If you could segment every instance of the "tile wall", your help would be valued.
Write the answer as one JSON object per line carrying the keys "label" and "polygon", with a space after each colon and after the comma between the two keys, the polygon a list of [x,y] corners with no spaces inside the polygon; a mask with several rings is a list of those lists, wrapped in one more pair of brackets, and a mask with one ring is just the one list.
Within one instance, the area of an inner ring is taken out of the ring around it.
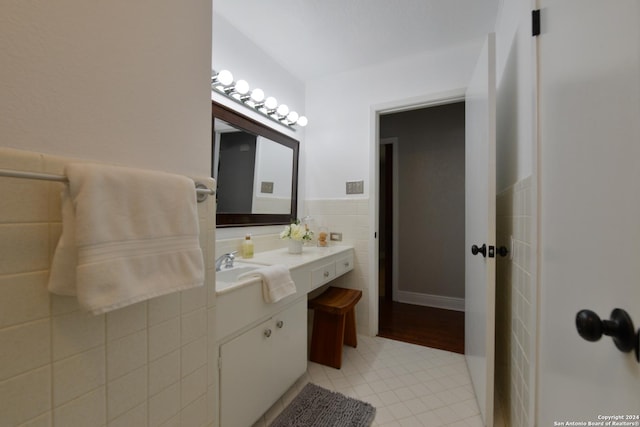
{"label": "tile wall", "polygon": [[355,252],[355,262],[354,271],[336,279],[331,285],[362,290],[363,294],[361,300],[356,306],[356,321],[358,332],[369,336],[369,309],[370,293],[373,289],[369,283],[369,261],[370,249],[369,244],[372,236],[369,227],[369,199],[324,199],[322,200],[309,200],[305,202],[303,212],[311,217],[310,221],[317,227],[326,227],[328,231],[342,233],[342,242],[328,242],[331,243],[353,245]]}
{"label": "tile wall", "polygon": [[[214,197],[199,205],[201,244],[207,265],[206,286],[149,300],[102,315],[94,316],[81,311],[74,297],[63,297],[50,294],[46,288],[49,264],[61,230],[61,222],[59,194],[63,184],[51,182],[0,177],[0,426],[75,426],[190,426],[199,427],[213,424],[215,364],[213,323],[215,304],[215,289],[213,264],[215,237]],[[60,174],[69,159],[10,149],[0,148],[0,168]]]}
{"label": "tile wall", "polygon": [[513,251],[505,258],[498,257],[496,279],[496,389],[506,425],[516,427],[534,425],[534,386],[536,319],[535,261],[534,194],[531,176],[518,182],[501,193],[497,197],[497,238],[498,246],[503,245],[509,247],[513,237]]}
{"label": "tile wall", "polygon": [[[363,297],[356,307],[357,325],[359,333],[368,335],[368,317],[369,309],[367,305],[369,292],[368,280],[369,234],[369,199],[332,199],[330,200],[313,200],[305,202],[302,210],[305,216],[311,216],[308,220],[313,231],[317,231],[318,227],[324,226],[330,231],[342,233],[342,241],[328,243],[352,245],[355,250],[355,264],[354,271],[336,279],[330,285],[363,290]],[[279,234],[253,235],[254,246],[256,252],[272,250],[286,247],[286,243],[279,239]],[[216,253],[220,254],[241,250],[242,238],[220,240],[216,241]],[[307,244],[316,244],[315,241]]]}

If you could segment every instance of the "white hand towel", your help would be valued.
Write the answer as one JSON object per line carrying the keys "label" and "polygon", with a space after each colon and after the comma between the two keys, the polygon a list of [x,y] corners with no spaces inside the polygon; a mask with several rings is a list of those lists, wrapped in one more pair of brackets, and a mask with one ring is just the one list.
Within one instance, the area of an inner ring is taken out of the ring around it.
{"label": "white hand towel", "polygon": [[63,230],[54,255],[49,278],[49,291],[62,295],[77,295],[80,305],[95,314],[99,314],[154,297],[202,285],[204,281],[204,264],[199,242],[199,230],[195,186],[190,178],[173,174],[94,164],[70,164],[64,169],[70,185],[63,192]]}
{"label": "white hand towel", "polygon": [[238,280],[248,277],[260,277],[262,280],[263,299],[268,303],[275,303],[290,295],[295,294],[297,290],[295,284],[290,275],[289,269],[283,265],[274,265],[264,267],[239,275]]}

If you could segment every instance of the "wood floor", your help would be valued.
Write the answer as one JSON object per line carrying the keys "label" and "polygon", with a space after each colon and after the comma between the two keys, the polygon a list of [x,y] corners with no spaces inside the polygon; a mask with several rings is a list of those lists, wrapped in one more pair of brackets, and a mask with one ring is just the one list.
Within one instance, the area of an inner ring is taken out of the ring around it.
{"label": "wood floor", "polygon": [[392,339],[449,351],[464,354],[464,312],[455,311],[388,301],[384,298],[380,298],[379,305],[379,336]]}

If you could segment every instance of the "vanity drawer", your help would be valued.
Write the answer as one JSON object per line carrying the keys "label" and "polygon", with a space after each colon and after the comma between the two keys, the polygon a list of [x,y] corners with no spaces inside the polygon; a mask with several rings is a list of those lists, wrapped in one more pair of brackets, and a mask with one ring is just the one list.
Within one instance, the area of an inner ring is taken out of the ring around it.
{"label": "vanity drawer", "polygon": [[312,290],[332,280],[336,277],[336,273],[335,262],[332,262],[324,264],[316,268],[311,270],[311,286]]}
{"label": "vanity drawer", "polygon": [[345,273],[354,269],[354,257],[352,253],[345,256],[336,259],[335,264],[336,277],[337,277]]}

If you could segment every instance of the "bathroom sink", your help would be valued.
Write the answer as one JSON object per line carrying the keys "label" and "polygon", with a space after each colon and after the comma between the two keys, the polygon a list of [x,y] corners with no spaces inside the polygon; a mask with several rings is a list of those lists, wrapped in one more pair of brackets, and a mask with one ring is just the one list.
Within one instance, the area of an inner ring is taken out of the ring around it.
{"label": "bathroom sink", "polygon": [[[238,281],[238,277],[243,274],[253,271],[264,266],[259,264],[252,264],[240,262],[236,262],[233,268],[223,268],[219,271],[216,272],[216,290],[219,291],[233,286],[240,281]],[[244,283],[245,278],[240,280]],[[251,278],[246,278],[247,282]]]}

